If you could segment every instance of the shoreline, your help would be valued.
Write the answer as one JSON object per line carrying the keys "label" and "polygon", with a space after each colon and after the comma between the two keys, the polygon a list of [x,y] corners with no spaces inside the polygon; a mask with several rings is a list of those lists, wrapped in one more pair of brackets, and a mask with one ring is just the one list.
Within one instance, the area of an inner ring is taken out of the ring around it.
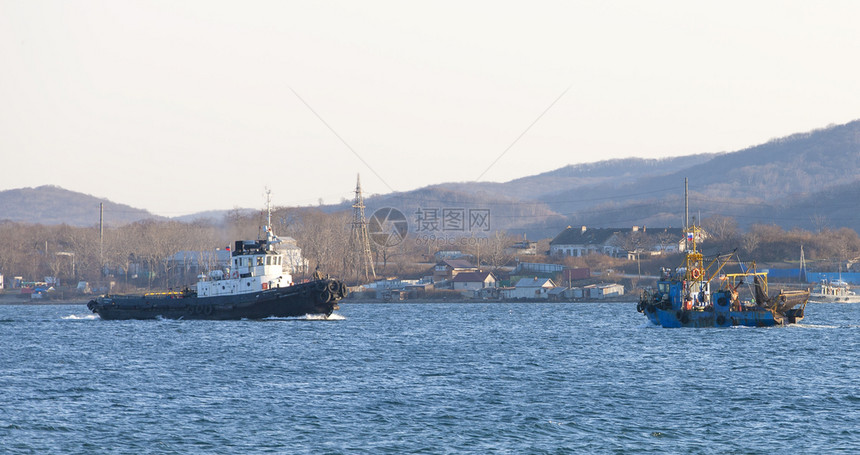
{"label": "shoreline", "polygon": [[5,305],[86,305],[90,298],[81,295],[80,298],[68,299],[31,299],[29,294],[21,294],[17,293],[13,294],[8,293],[0,294],[0,306]]}
{"label": "shoreline", "polygon": [[497,303],[501,304],[508,303],[550,303],[559,304],[600,303],[636,303],[636,299],[625,299],[613,298],[611,299],[589,299],[567,300],[527,299],[520,299],[500,300],[496,299],[488,300],[467,299],[455,300],[450,299],[446,300],[438,299],[416,299],[394,300],[387,301],[380,299],[349,299],[340,301],[339,305],[348,304],[407,304],[411,303],[430,304],[445,304],[449,303],[466,304],[489,303]]}
{"label": "shoreline", "polygon": [[[568,304],[620,303],[625,304],[636,303],[632,300],[584,300],[568,301],[532,300],[448,300],[418,299],[395,301],[388,301],[371,299],[356,300],[340,301],[338,305],[347,305],[351,304],[362,305],[393,304],[496,304],[522,303],[526,304],[539,303]],[[60,305],[78,305],[85,306],[89,300],[40,300],[18,299],[2,298],[0,301],[0,306],[24,305],[29,306]]]}
{"label": "shoreline", "polygon": [[[544,303],[559,304],[597,304],[601,303],[620,304],[635,304],[636,300],[609,300],[611,299],[597,300],[554,301],[546,300],[446,300],[416,299],[414,300],[391,301],[375,300],[359,300],[341,301],[338,305],[352,305],[407,304],[424,304],[428,305],[441,304],[509,304],[513,303],[532,304]],[[34,301],[26,299],[16,299],[2,298],[0,301],[0,306],[37,306],[60,305],[75,305],[86,306],[89,300],[46,300]],[[843,305],[848,304],[843,302],[820,302],[811,300],[807,303],[822,304],[834,303]]]}
{"label": "shoreline", "polygon": [[17,305],[36,306],[59,305],[77,305],[86,306],[88,301],[55,300],[36,301],[26,300],[7,300],[3,299],[5,300],[0,300],[0,306],[12,306]]}

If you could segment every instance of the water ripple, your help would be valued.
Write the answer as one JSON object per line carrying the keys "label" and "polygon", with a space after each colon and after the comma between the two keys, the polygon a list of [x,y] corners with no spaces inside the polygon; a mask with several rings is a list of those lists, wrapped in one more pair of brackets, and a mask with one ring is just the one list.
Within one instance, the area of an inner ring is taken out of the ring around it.
{"label": "water ripple", "polygon": [[553,304],[345,305],[333,319],[295,318],[266,321],[100,321],[75,306],[0,307],[4,353],[0,358],[0,445],[5,453],[133,453],[158,454],[261,453],[355,453],[378,454],[427,453],[771,453],[777,448],[804,453],[855,453],[860,451],[858,369],[860,305],[809,306],[804,324],[785,328],[724,330],[655,328],[647,325],[632,304]]}

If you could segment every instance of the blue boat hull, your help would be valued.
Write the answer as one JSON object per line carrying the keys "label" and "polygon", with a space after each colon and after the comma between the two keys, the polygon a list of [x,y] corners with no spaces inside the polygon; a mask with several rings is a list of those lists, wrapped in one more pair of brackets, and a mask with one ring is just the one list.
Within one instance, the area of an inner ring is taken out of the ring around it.
{"label": "blue boat hull", "polygon": [[768,327],[784,325],[787,321],[783,318],[774,315],[771,311],[765,310],[734,311],[722,312],[699,310],[666,310],[655,308],[651,311],[644,311],[651,323],[668,328],[693,327],[729,327],[736,326],[759,327]]}

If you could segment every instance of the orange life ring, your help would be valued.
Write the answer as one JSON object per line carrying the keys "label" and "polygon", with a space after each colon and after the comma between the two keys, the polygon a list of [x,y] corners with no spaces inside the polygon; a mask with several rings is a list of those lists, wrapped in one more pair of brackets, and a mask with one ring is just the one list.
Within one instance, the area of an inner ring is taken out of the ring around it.
{"label": "orange life ring", "polygon": [[236,279],[239,277],[238,271],[234,271],[232,275],[233,278]]}
{"label": "orange life ring", "polygon": [[698,268],[694,268],[691,273],[692,278],[695,280],[699,279],[699,278],[701,274],[699,269]]}

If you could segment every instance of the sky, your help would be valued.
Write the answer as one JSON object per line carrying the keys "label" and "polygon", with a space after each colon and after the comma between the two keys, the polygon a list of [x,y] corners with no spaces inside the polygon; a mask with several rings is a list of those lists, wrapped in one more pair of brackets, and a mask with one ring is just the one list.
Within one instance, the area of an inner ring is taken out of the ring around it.
{"label": "sky", "polygon": [[479,1],[389,2],[371,1],[89,1],[0,0],[0,190],[55,185],[167,216],[178,216],[208,210],[264,207],[267,187],[276,206],[314,205],[352,199],[358,173],[366,195],[405,191],[433,184],[481,180],[502,182],[575,164],[630,157],[655,158],[740,150],[779,137],[860,119],[860,35],[857,31],[860,2],[850,1]]}

